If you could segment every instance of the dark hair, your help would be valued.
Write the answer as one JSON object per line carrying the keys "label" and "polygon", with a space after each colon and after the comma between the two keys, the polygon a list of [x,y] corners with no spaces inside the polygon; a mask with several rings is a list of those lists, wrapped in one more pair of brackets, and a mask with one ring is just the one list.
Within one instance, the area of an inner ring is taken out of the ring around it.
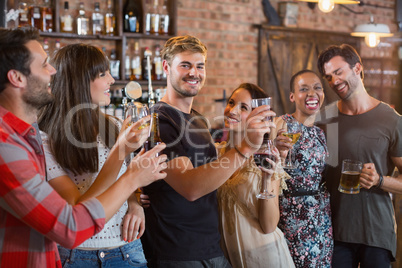
{"label": "dark hair", "polygon": [[304,69],[300,71],[299,71],[292,76],[290,82],[290,92],[293,93],[295,92],[294,84],[297,77],[305,73],[311,73],[315,74],[319,79],[319,76],[313,71],[308,69]]}
{"label": "dark hair", "polygon": [[[68,116],[70,111],[78,105],[87,104],[92,104],[90,86],[90,82],[95,80],[100,74],[109,70],[109,61],[100,49],[92,45],[80,44],[72,44],[62,48],[55,54],[52,64],[58,72],[52,77],[51,84],[52,92],[55,98],[54,102],[47,105],[40,111],[38,120],[40,129],[47,133],[49,137],[49,143],[51,150],[60,166],[68,169],[72,171],[76,174],[81,174],[85,172],[98,172],[98,153],[97,146],[92,146],[89,148],[83,148],[77,143],[96,143],[98,133],[109,148],[112,147],[116,140],[118,133],[118,129],[109,116],[101,113],[98,106],[94,105],[90,108],[79,108],[70,119]],[[74,142],[69,135],[70,134],[79,142]]]}
{"label": "dark hair", "polygon": [[[319,55],[317,64],[319,72],[320,72],[321,76],[325,76],[324,64],[325,64],[330,61],[333,57],[337,56],[341,56],[349,65],[351,69],[355,66],[356,63],[359,63],[363,68],[363,65],[360,57],[356,50],[351,46],[347,44],[343,44],[339,46],[337,45],[333,45],[329,47],[320,53]],[[363,71],[361,71],[360,75],[363,80],[364,76]]]}
{"label": "dark hair", "polygon": [[247,90],[250,94],[252,99],[265,98],[266,98],[268,97],[267,93],[265,93],[263,89],[256,85],[251,83],[242,83],[232,92],[228,99],[229,100],[236,91],[240,89],[243,89]]}
{"label": "dark hair", "polygon": [[194,53],[200,53],[205,56],[205,60],[207,56],[207,49],[205,45],[197,38],[189,35],[184,35],[186,36],[181,36],[173,37],[166,41],[161,51],[162,59],[167,61],[169,65],[171,64],[173,59],[175,55],[181,53],[185,51],[190,51]]}
{"label": "dark hair", "polygon": [[25,28],[8,29],[0,28],[0,93],[5,89],[6,85],[9,81],[7,77],[7,73],[11,70],[16,70],[21,72],[24,76],[29,76],[31,72],[30,69],[30,65],[32,61],[31,53],[25,45],[30,41],[35,40],[39,40],[39,33],[37,29],[29,27],[23,27]]}

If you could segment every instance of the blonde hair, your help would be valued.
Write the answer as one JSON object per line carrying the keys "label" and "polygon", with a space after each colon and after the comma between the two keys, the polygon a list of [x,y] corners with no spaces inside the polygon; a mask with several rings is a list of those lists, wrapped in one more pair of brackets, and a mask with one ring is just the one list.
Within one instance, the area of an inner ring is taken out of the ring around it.
{"label": "blonde hair", "polygon": [[165,44],[161,52],[162,56],[162,59],[167,61],[169,65],[170,65],[175,55],[183,52],[188,51],[195,53],[200,53],[205,56],[205,60],[207,56],[207,49],[205,45],[197,38],[189,35],[179,36],[170,38]]}

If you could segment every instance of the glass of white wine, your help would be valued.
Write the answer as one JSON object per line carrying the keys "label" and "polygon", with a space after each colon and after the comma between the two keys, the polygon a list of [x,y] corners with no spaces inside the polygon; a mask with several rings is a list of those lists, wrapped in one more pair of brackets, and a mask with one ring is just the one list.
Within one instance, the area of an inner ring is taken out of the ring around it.
{"label": "glass of white wine", "polygon": [[[149,114],[149,110],[148,105],[137,102],[132,102],[128,104],[128,105],[126,117],[131,116],[131,121],[129,125],[130,125],[136,122],[142,118],[148,116]],[[140,126],[139,129],[149,126],[149,122],[147,122],[147,123]]]}
{"label": "glass of white wine", "polygon": [[[291,140],[292,145],[294,145],[299,139],[301,135],[301,125],[296,119],[292,118],[287,122],[287,131],[281,134],[291,139],[292,141]],[[284,163],[283,167],[287,169],[294,169],[297,167],[294,162],[293,159],[293,147],[289,150],[289,151]]]}

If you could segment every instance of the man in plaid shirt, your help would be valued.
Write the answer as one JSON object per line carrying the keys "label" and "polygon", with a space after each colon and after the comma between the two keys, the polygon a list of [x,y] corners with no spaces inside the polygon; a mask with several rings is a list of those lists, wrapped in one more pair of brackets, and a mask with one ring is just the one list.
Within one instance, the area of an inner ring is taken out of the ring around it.
{"label": "man in plaid shirt", "polygon": [[[163,170],[166,166],[162,157],[156,157],[156,153],[161,151],[166,145],[158,146],[134,159],[131,163],[126,173],[107,190],[97,197],[89,199],[75,206],[69,205],[45,180],[45,159],[36,123],[36,115],[39,108],[52,101],[49,84],[51,76],[57,72],[48,62],[48,56],[38,41],[39,36],[36,29],[0,29],[0,193],[0,267],[62,267],[57,249],[56,243],[68,248],[74,248],[103,228],[105,221],[109,220],[126,199],[138,188],[165,177]],[[142,160],[146,160],[148,167],[140,168]]]}

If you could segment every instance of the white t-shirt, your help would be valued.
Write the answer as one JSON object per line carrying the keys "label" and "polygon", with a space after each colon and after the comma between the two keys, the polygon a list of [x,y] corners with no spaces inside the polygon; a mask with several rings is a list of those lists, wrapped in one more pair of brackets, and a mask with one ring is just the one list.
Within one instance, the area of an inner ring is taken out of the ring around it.
{"label": "white t-shirt", "polygon": [[[47,181],[49,181],[55,178],[65,175],[69,176],[72,181],[76,184],[78,189],[81,194],[85,193],[93,183],[106,160],[110,152],[110,150],[101,139],[98,134],[97,140],[98,152],[99,168],[98,172],[92,173],[88,173],[76,176],[70,170],[62,168],[56,161],[53,155],[50,151],[47,134],[41,131],[41,135],[46,159]],[[122,221],[128,209],[128,205],[126,201],[110,220],[105,225],[103,230],[90,238],[77,247],[82,249],[89,248],[101,248],[118,247],[127,244],[127,242],[123,241],[121,232],[122,228]],[[117,179],[126,171],[127,167],[126,161],[124,161],[119,173]]]}

